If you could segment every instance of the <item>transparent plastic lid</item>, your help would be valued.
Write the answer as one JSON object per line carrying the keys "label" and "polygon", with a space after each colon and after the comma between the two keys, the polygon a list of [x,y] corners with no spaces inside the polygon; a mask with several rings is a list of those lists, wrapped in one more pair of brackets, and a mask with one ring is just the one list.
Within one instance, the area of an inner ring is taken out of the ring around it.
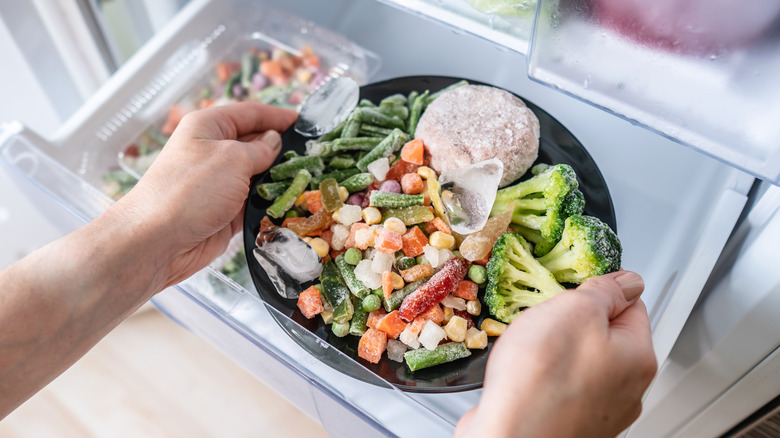
{"label": "transparent plastic lid", "polygon": [[650,2],[639,0],[540,0],[529,54],[529,74],[531,78],[605,109],[765,180],[778,184],[780,179],[780,86],[776,79],[780,64],[780,2],[773,0],[657,0]]}

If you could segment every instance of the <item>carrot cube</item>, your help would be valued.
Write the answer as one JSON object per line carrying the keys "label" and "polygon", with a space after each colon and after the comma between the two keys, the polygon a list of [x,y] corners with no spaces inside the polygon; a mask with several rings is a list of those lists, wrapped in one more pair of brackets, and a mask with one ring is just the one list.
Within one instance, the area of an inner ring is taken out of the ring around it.
{"label": "carrot cube", "polygon": [[441,324],[444,320],[444,312],[439,304],[436,304],[421,314],[416,317],[411,324],[410,330],[415,333],[419,333],[422,329],[427,321],[431,321],[437,324]]}
{"label": "carrot cube", "polygon": [[473,262],[471,263],[476,264],[483,266],[486,266],[492,254],[492,251],[482,259],[473,261]]}
{"label": "carrot cube", "polygon": [[468,280],[462,280],[451,294],[456,297],[462,298],[468,301],[477,299],[478,286],[475,282]]}
{"label": "carrot cube", "polygon": [[316,213],[324,207],[321,200],[321,194],[319,190],[311,190],[303,193],[304,198],[309,212],[313,214]]}
{"label": "carrot cube", "polygon": [[383,228],[378,228],[376,232],[375,242],[374,246],[379,251],[392,254],[402,249],[403,245],[402,237],[399,233]]}
{"label": "carrot cube", "polygon": [[423,253],[423,249],[428,243],[428,239],[419,227],[413,226],[402,237],[402,250],[407,257],[415,257]]}
{"label": "carrot cube", "polygon": [[452,234],[451,230],[449,226],[444,220],[439,217],[435,217],[431,222],[435,229],[444,233],[448,234]]}
{"label": "carrot cube", "polygon": [[385,309],[380,307],[378,310],[370,312],[367,319],[367,326],[371,328],[376,328],[381,321],[386,315]]}
{"label": "carrot cube", "polygon": [[411,282],[416,281],[423,278],[428,277],[434,274],[434,268],[428,263],[423,263],[421,264],[415,265],[408,269],[401,271],[401,276],[407,283]]}
{"label": "carrot cube", "polygon": [[382,287],[384,296],[386,299],[389,298],[393,290],[393,286],[392,273],[391,271],[386,271],[382,273]]}
{"label": "carrot cube", "polygon": [[407,324],[401,318],[397,310],[395,310],[385,316],[379,323],[376,329],[385,333],[386,333],[389,338],[397,339],[401,332],[406,328]]}
{"label": "carrot cube", "polygon": [[424,142],[420,139],[415,139],[408,142],[402,147],[401,152],[401,158],[406,161],[414,164],[421,165],[423,164],[424,156]]}
{"label": "carrot cube", "polygon": [[360,339],[358,346],[358,356],[369,362],[376,364],[380,361],[382,355],[386,348],[387,342],[387,335],[382,331],[369,327]]}
{"label": "carrot cube", "polygon": [[323,307],[320,296],[320,292],[316,287],[312,286],[299,294],[297,305],[303,315],[308,319],[312,318],[323,311]]}

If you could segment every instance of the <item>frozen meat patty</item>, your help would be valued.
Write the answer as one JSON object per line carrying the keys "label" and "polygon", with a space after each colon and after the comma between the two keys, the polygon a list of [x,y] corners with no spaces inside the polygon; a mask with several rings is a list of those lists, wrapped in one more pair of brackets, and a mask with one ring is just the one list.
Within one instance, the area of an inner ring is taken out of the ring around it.
{"label": "frozen meat patty", "polygon": [[444,93],[429,105],[420,119],[415,132],[415,138],[422,139],[431,154],[430,166],[438,172],[454,169],[492,158],[499,158],[504,163],[504,172],[500,184],[502,188],[520,177],[531,167],[538,154],[540,128],[538,119],[522,100],[507,91],[488,86],[466,85]]}

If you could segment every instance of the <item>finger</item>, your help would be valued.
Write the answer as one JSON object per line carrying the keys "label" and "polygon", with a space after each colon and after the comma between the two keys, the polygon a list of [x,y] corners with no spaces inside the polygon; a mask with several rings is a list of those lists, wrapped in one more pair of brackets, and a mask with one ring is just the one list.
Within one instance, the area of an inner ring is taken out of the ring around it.
{"label": "finger", "polygon": [[637,300],[644,288],[644,283],[641,276],[631,271],[621,271],[589,279],[577,288],[578,293],[586,294],[600,303],[608,316],[609,320],[613,320],[634,302]]}
{"label": "finger", "polygon": [[[208,108],[188,114],[190,120],[195,120],[193,124],[201,127],[198,132],[210,139],[238,139],[245,135],[272,130],[279,132],[285,131],[297,118],[297,113],[292,110],[275,107],[254,102],[240,102],[227,105]],[[210,130],[215,128],[216,132]]]}
{"label": "finger", "polygon": [[273,130],[269,130],[264,133],[250,142],[246,143],[247,152],[250,160],[249,164],[253,175],[260,173],[266,170],[271,166],[281,150],[282,142],[280,134]]}
{"label": "finger", "polygon": [[617,351],[628,352],[633,359],[642,381],[649,383],[655,375],[658,365],[652,343],[652,332],[645,304],[641,299],[637,299],[634,303],[627,308],[610,323],[610,339]]}
{"label": "finger", "polygon": [[454,434],[454,438],[457,438],[465,436],[469,430],[470,425],[476,412],[478,408],[478,405],[472,408],[465,413],[461,418],[457,424]]}

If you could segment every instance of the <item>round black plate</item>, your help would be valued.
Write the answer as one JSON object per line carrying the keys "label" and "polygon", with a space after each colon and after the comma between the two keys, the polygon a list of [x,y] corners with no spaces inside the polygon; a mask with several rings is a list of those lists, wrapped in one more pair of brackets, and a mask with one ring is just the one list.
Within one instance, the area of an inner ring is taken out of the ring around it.
{"label": "round black plate", "polygon": [[[366,374],[365,368],[382,379],[406,391],[435,393],[440,392],[451,392],[475,389],[482,386],[487,358],[495,338],[489,340],[489,346],[483,350],[473,350],[470,357],[439,366],[412,372],[403,364],[383,358],[379,364],[371,364],[357,356],[358,337],[349,335],[342,339],[332,335],[320,318],[306,319],[297,308],[295,300],[287,300],[278,295],[264,272],[252,255],[261,219],[270,203],[260,197],[252,190],[247,201],[244,222],[244,241],[250,273],[261,298],[290,319],[276,319],[282,327],[299,345],[330,366],[362,381],[377,383],[375,377]],[[577,173],[581,190],[586,198],[585,213],[599,218],[616,230],[616,221],[610,194],[601,173],[590,155],[575,137],[554,118],[534,104],[523,100],[539,119],[541,128],[539,157],[537,163],[566,163],[572,166]],[[413,90],[434,92],[462,79],[460,78],[433,76],[413,76],[387,80],[361,87],[360,99],[365,98],[377,103],[382,99],[396,93],[407,94]],[[303,153],[306,139],[291,128],[283,134],[283,149]],[[304,334],[307,330],[352,358],[365,369],[353,363],[346,363],[340,355],[328,354],[318,342]],[[252,188],[269,177],[264,173],[255,176],[252,181]],[[475,321],[478,326],[487,313],[483,309],[483,314]],[[482,83],[469,80],[473,85]]]}

